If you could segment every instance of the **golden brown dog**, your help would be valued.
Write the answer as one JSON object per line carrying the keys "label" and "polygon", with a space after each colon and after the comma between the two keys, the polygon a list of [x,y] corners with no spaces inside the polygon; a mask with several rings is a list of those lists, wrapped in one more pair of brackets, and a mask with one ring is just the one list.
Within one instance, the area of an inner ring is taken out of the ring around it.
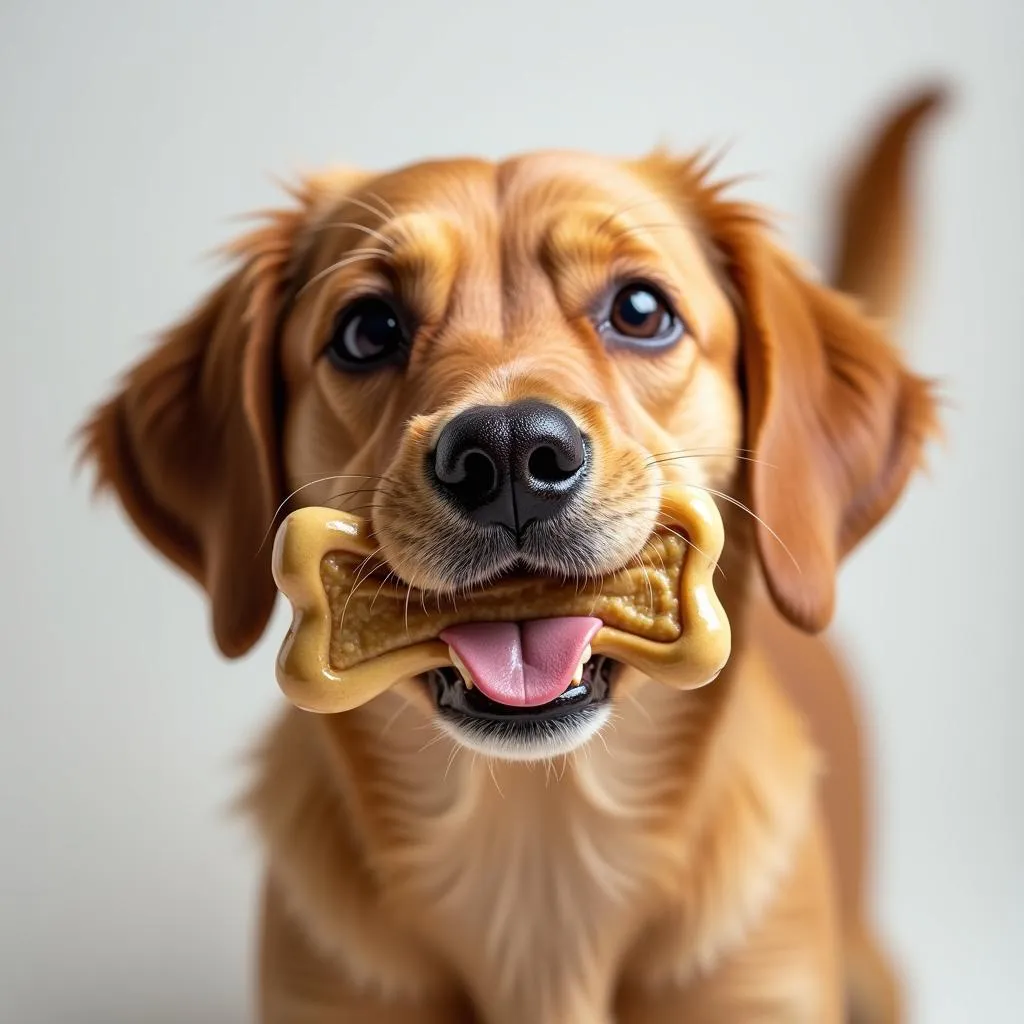
{"label": "golden brown dog", "polygon": [[856,719],[842,670],[823,642],[806,637],[830,621],[838,563],[893,506],[937,425],[930,386],[907,370],[885,332],[902,294],[907,228],[906,169],[910,140],[937,98],[929,92],[897,111],[852,179],[832,287],[818,282],[777,244],[760,210],[728,197],[699,159],[610,160],[559,151],[494,163],[472,160],[425,163],[382,175],[343,170],[306,180],[291,205],[232,247],[239,268],[136,367],[85,428],[86,452],[146,538],[207,590],[219,649],[240,656],[263,634],[275,597],[265,536],[281,504],[335,504],[371,517],[383,562],[400,580],[439,592],[470,590],[511,569],[555,576],[597,576],[629,563],[657,524],[660,489],[670,479],[706,487],[719,497],[728,536],[717,586],[734,628],[733,658],[717,681],[693,692],[669,691],[618,665],[591,667],[579,708],[498,708],[454,679],[411,681],[353,712],[326,717],[289,709],[265,739],[248,803],[268,853],[260,969],[262,1018],[268,1022],[478,1022],[492,1024],[657,1024],[681,1021],[894,1021],[898,997],[862,906],[864,814]]}

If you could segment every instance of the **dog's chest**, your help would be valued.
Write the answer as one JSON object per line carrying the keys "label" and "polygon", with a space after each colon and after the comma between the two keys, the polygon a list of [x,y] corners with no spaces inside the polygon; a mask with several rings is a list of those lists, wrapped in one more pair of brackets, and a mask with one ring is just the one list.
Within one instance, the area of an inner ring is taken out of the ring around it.
{"label": "dog's chest", "polygon": [[521,764],[490,762],[445,740],[425,742],[422,728],[386,727],[395,710],[381,707],[382,723],[367,722],[368,733],[388,737],[388,755],[378,768],[376,814],[389,838],[375,853],[396,916],[444,959],[469,991],[484,1024],[603,1022],[624,963],[643,926],[677,892],[686,848],[676,835],[674,811],[682,797],[673,763],[679,749],[674,737],[690,717],[673,693],[658,687],[642,707],[638,701],[624,702],[612,729],[564,762]]}
{"label": "dog's chest", "polygon": [[578,1020],[600,1021],[625,943],[635,934],[637,914],[647,882],[641,868],[650,858],[641,856],[633,835],[582,798],[573,781],[537,767],[529,771],[503,771],[496,780],[480,778],[478,793],[467,797],[455,813],[424,824],[417,843],[418,854],[406,877],[433,941],[441,941],[454,967],[472,989],[475,1002],[489,1024]]}

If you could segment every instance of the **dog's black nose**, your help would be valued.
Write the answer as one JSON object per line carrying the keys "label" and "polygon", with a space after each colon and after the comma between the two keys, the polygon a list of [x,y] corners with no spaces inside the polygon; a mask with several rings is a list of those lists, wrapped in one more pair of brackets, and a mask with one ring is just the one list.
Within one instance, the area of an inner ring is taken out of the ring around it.
{"label": "dog's black nose", "polygon": [[439,489],[477,522],[503,525],[518,535],[530,522],[556,515],[582,483],[586,471],[587,451],[582,433],[569,415],[552,405],[536,400],[527,400],[504,406],[477,406],[458,414],[441,431],[433,457],[434,478]]}

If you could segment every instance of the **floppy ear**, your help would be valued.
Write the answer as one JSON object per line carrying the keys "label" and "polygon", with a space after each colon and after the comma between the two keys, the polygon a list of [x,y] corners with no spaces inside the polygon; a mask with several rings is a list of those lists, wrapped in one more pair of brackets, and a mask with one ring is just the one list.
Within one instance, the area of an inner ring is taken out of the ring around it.
{"label": "floppy ear", "polygon": [[245,263],[181,322],[165,333],[155,350],[127,373],[117,393],[97,410],[83,428],[83,456],[97,465],[99,488],[112,488],[137,528],[160,552],[204,586],[212,603],[214,637],[223,653],[231,658],[247,651],[262,633],[275,599],[267,551],[259,551],[261,539],[270,524],[280,493],[274,387],[275,373],[274,334],[294,226],[291,218],[283,215],[236,246]]}
{"label": "floppy ear", "polygon": [[97,465],[99,487],[113,489],[137,528],[150,543],[203,586],[210,597],[214,638],[227,657],[241,656],[259,639],[271,614],[276,594],[270,567],[271,545],[263,542],[283,493],[278,449],[281,396],[278,391],[276,335],[300,237],[315,220],[367,177],[355,168],[340,167],[306,179],[291,191],[297,207],[265,213],[264,224],[226,248],[241,266],[181,322],[165,333],[152,353],[128,372],[114,396],[97,409],[82,429],[82,458]]}
{"label": "floppy ear", "polygon": [[796,625],[808,631],[819,631],[830,622],[834,605],[835,575],[840,561],[891,509],[921,458],[923,445],[938,427],[931,384],[909,372],[878,324],[864,315],[850,298],[806,278],[794,261],[769,242],[764,229],[749,218],[739,218],[719,241],[740,295],[748,446],[757,453],[750,480],[754,510],[763,522],[757,525],[758,550],[769,589],[779,609]]}

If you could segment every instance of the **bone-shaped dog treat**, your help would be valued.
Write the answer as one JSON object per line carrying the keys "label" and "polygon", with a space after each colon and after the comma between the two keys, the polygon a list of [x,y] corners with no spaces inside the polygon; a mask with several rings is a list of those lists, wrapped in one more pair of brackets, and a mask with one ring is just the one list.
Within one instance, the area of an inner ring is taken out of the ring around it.
{"label": "bone-shaped dog treat", "polygon": [[374,568],[379,560],[367,520],[328,508],[310,507],[294,511],[280,527],[275,541],[273,567],[275,582],[293,606],[293,622],[278,657],[277,678],[286,695],[301,708],[326,714],[353,709],[380,694],[402,679],[454,664],[448,644],[438,638],[444,630],[467,623],[528,622],[564,616],[589,616],[602,622],[590,642],[592,652],[632,666],[658,681],[681,689],[704,685],[718,674],[730,654],[730,626],[713,588],[713,576],[723,545],[723,527],[717,508],[705,490],[675,486],[664,490],[661,519],[672,525],[657,529],[633,564],[607,576],[566,584],[540,577],[507,579],[483,590],[455,597],[421,592],[383,578]]}

